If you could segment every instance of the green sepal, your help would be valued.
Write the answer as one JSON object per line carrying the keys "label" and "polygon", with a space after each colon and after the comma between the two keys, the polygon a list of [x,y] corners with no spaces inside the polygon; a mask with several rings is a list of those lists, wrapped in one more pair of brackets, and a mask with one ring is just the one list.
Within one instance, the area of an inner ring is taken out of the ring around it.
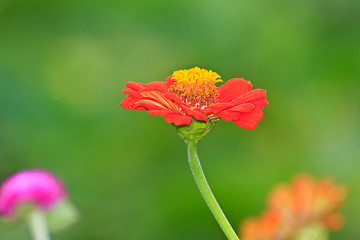
{"label": "green sepal", "polygon": [[61,231],[76,222],[78,218],[78,212],[71,202],[67,200],[65,200],[49,211],[47,213],[47,219],[48,225],[50,232],[56,232]]}
{"label": "green sepal", "polygon": [[173,125],[177,132],[184,141],[187,142],[190,140],[194,140],[197,142],[206,135],[215,127],[217,120],[212,120],[208,119],[207,121],[200,121],[193,119],[189,125],[183,125],[177,126],[173,124]]}
{"label": "green sepal", "polygon": [[22,204],[16,208],[15,212],[12,216],[4,218],[0,218],[0,231],[7,231],[16,228],[26,221],[29,214],[30,213],[34,210],[35,206],[32,204],[28,203],[24,203]]}
{"label": "green sepal", "polygon": [[327,240],[329,239],[327,230],[320,224],[316,223],[312,223],[314,224],[310,224],[303,228],[297,233],[293,239],[294,240]]}
{"label": "green sepal", "polygon": [[[56,232],[61,231],[76,222],[78,218],[78,212],[71,202],[66,200],[56,205],[53,209],[45,211],[46,215],[47,222],[50,232]],[[17,227],[23,223],[28,220],[28,218],[31,213],[36,207],[32,204],[25,204],[20,205],[16,210],[14,217],[4,218],[6,219],[0,218],[0,230],[3,231],[11,230]]]}

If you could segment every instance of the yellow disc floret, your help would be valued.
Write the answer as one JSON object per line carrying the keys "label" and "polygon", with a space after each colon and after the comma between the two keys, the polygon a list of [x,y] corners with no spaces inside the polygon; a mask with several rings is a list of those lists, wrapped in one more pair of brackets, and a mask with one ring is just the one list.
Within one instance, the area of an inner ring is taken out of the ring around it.
{"label": "yellow disc floret", "polygon": [[178,95],[187,103],[192,107],[204,107],[214,102],[217,95],[217,87],[214,85],[218,82],[222,82],[221,77],[217,73],[210,70],[202,69],[196,67],[188,70],[182,70],[174,71],[171,79],[174,80],[174,84],[170,86],[169,91],[170,91]]}

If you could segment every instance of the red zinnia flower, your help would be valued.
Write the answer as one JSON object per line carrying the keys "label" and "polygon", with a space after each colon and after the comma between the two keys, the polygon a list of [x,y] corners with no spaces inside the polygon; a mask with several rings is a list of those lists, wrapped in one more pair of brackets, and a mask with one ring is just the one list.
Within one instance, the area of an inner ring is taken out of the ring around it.
{"label": "red zinnia flower", "polygon": [[126,83],[127,88],[121,92],[129,95],[119,105],[128,110],[136,109],[142,111],[148,111],[150,115],[158,115],[163,116],[168,123],[172,123],[176,125],[187,125],[191,123],[192,118],[202,121],[209,119],[221,118],[228,122],[232,121],[236,124],[246,129],[254,129],[261,120],[263,116],[262,109],[269,103],[266,99],[266,91],[262,89],[256,89],[252,90],[252,84],[241,78],[234,78],[217,88],[215,84],[222,81],[217,73],[196,67],[188,70],[182,70],[176,71],[166,79],[166,82],[158,81],[146,84],[131,82]]}

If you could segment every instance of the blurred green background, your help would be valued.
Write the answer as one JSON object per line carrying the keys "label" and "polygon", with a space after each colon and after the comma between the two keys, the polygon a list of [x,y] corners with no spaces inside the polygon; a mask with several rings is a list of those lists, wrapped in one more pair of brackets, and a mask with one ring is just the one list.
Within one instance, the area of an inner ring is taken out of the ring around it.
{"label": "blurred green background", "polygon": [[[197,66],[215,71],[225,80],[235,77],[242,77],[252,82],[255,88],[267,89],[270,105],[265,108],[263,120],[255,130],[244,130],[234,124],[220,121],[212,133],[198,143],[199,156],[213,191],[233,226],[237,228],[242,219],[251,215],[259,215],[265,207],[265,199],[270,189],[279,182],[287,182],[298,173],[307,172],[319,178],[329,176],[349,186],[350,193],[343,210],[347,220],[344,229],[331,234],[331,239],[359,239],[358,218],[360,211],[360,125],[360,0],[253,1],[249,0],[216,0],[170,1],[161,0],[107,1],[65,0],[61,1],[40,1],[0,0],[0,179],[21,169],[39,167],[50,170],[62,178],[68,187],[70,198],[82,214],[79,222],[68,230],[54,235],[53,239],[81,240],[124,239],[128,240],[153,239],[161,240],[226,239],[202,199],[193,180],[187,161],[186,146],[171,127],[160,117],[137,111],[127,111],[117,106],[126,95],[120,93],[127,81],[147,82],[163,80],[175,70]],[[5,240],[30,239],[26,226],[11,232],[0,232],[0,238]]]}

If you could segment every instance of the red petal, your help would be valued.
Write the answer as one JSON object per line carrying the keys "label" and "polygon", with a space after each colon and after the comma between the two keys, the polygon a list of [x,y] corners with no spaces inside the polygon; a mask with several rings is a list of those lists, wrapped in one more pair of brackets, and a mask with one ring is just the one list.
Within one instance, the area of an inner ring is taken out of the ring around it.
{"label": "red petal", "polygon": [[238,120],[234,121],[234,123],[243,128],[248,129],[254,129],[261,120],[263,116],[263,112],[259,109],[257,109],[249,113],[242,114],[240,118]]}
{"label": "red petal", "polygon": [[228,111],[224,111],[217,114],[217,115],[224,120],[228,122],[232,121],[236,121],[237,120],[241,117],[241,113],[237,112]]}
{"label": "red petal", "polygon": [[236,104],[236,105],[241,103],[257,101],[261,101],[266,100],[266,90],[262,89],[254,89],[233,100],[232,102],[231,100],[231,104]]}
{"label": "red petal", "polygon": [[207,117],[202,113],[200,112],[202,111],[191,109],[184,105],[181,106],[182,109],[187,115],[192,116],[198,120],[205,121],[207,120]]}
{"label": "red petal", "polygon": [[266,106],[269,105],[269,102],[265,99],[257,101],[255,101],[250,102],[259,108],[262,109]]}
{"label": "red petal", "polygon": [[[200,120],[207,120],[206,116],[200,111],[191,109],[185,106],[181,99],[176,95],[168,91],[169,85],[167,84],[172,82],[170,76],[166,82],[151,82],[147,84],[137,83],[133,82],[129,82],[125,85],[129,88],[122,91],[122,92],[129,95],[119,104],[126,109],[131,110],[135,109],[140,110],[148,110],[150,115],[158,115],[163,116],[166,121],[170,123],[174,123],[176,125],[188,125],[191,121],[193,116]],[[186,111],[190,116],[181,114],[178,106],[182,106],[184,112]]]}
{"label": "red petal", "polygon": [[246,119],[250,113],[251,115],[253,111],[257,111],[260,109],[256,109],[255,105],[251,103],[244,103],[246,104],[241,104],[225,110],[217,113],[218,116],[224,120],[229,122],[232,121],[239,121],[241,117],[242,118]]}
{"label": "red petal", "polygon": [[141,91],[139,94],[144,97],[152,99],[158,102],[165,107],[165,108],[170,109],[178,110],[178,107],[170,100],[172,99],[168,99],[164,93],[159,91],[151,90],[149,91]]}
{"label": "red petal", "polygon": [[169,123],[173,123],[176,125],[186,125],[190,124],[192,117],[180,114],[180,113],[174,110],[151,110],[147,112],[151,115],[157,115],[164,116],[164,119]]}
{"label": "red petal", "polygon": [[172,101],[176,104],[180,106],[180,105],[184,105],[185,104],[181,98],[177,95],[171,92],[166,92],[165,95],[166,98],[171,100]]}
{"label": "red petal", "polygon": [[138,91],[136,91],[132,89],[127,88],[123,90],[122,89],[122,93],[134,96],[135,97],[141,98],[141,95],[139,95]]}
{"label": "red petal", "polygon": [[[132,89],[126,89],[122,92],[129,94],[120,104],[120,106],[121,106],[128,110],[134,110],[132,109],[143,110],[161,110],[170,108],[169,104],[166,103],[168,102],[163,102],[160,96],[158,101],[155,96],[158,96],[162,94],[154,94],[154,98],[143,96],[139,94],[139,93]],[[176,105],[173,104],[175,107],[176,109]]]}
{"label": "red petal", "polygon": [[133,103],[133,108],[137,109],[137,107],[141,106],[146,108],[148,110],[163,110],[168,109],[160,103],[151,99],[144,99],[146,98],[138,100]]}
{"label": "red petal", "polygon": [[245,104],[240,104],[229,109],[226,110],[229,111],[235,111],[244,113],[249,112],[255,109],[255,105],[251,103],[243,103]]}
{"label": "red petal", "polygon": [[268,105],[268,101],[266,99],[266,91],[262,89],[254,89],[256,90],[251,90],[231,101],[230,104],[234,104],[232,108],[225,109],[217,113],[218,116],[226,121],[234,121],[234,123],[246,129],[254,129],[261,120],[263,116],[262,110],[264,106]]}
{"label": "red petal", "polygon": [[245,129],[249,129],[250,130],[256,128],[258,124],[258,122],[250,120],[242,120],[240,121],[235,121],[234,123],[241,127]]}
{"label": "red petal", "polygon": [[175,81],[172,79],[172,75],[171,75],[167,77],[166,82],[168,87],[169,87],[174,84]]}
{"label": "red petal", "polygon": [[138,83],[130,81],[126,83],[126,87],[127,87],[136,91],[142,90],[146,88],[146,85],[142,83]]}
{"label": "red petal", "polygon": [[153,90],[158,90],[162,92],[166,92],[168,91],[168,87],[166,83],[161,81],[154,81],[156,82],[151,82],[147,84],[145,85],[147,85],[147,89],[150,90],[150,89]]}
{"label": "red petal", "polygon": [[212,104],[206,107],[204,110],[205,113],[211,113],[216,114],[224,110],[232,107],[234,105],[227,103],[214,103],[216,104]]}
{"label": "red petal", "polygon": [[163,116],[167,114],[178,114],[178,112],[174,110],[150,110],[147,112],[151,115],[156,115]]}
{"label": "red petal", "polygon": [[129,82],[125,85],[129,88],[122,91],[122,92],[129,95],[123,100],[123,102],[119,105],[129,110],[135,109],[142,110],[164,110],[169,109],[178,111],[178,105],[174,104],[172,100],[167,98],[165,93],[167,93],[168,87],[166,82],[155,81],[157,82],[151,82],[147,84],[137,83],[133,82]]}
{"label": "red petal", "polygon": [[192,117],[180,114],[180,113],[176,114],[169,114],[164,116],[165,121],[169,123],[173,123],[177,126],[182,125],[189,125],[191,123]]}
{"label": "red petal", "polygon": [[158,81],[147,83],[149,84],[138,83],[130,81],[126,83],[126,87],[127,87],[136,91],[151,90],[158,90],[164,92],[168,90],[168,86],[167,86],[166,82]]}
{"label": "red petal", "polygon": [[133,110],[133,106],[132,108],[134,101],[135,101],[138,99],[132,96],[126,96],[124,100],[120,103],[120,106],[128,110]]}
{"label": "red petal", "polygon": [[221,85],[218,89],[219,98],[221,102],[229,102],[239,97],[252,89],[252,84],[245,80],[241,78],[235,78],[227,81],[225,84]]}

